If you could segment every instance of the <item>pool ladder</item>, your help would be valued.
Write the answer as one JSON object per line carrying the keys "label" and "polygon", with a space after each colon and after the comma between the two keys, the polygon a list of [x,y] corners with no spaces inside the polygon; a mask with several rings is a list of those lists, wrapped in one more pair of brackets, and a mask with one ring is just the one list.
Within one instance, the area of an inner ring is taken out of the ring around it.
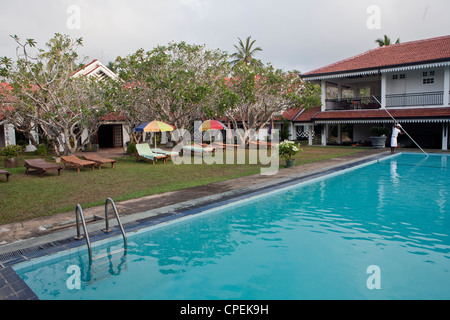
{"label": "pool ladder", "polygon": [[[86,239],[86,243],[88,248],[90,262],[92,259],[92,249],[89,236],[85,219],[83,211],[79,203],[76,207],[76,220],[77,234],[75,238],[76,240],[80,240],[84,238]],[[116,206],[114,202],[111,198],[108,198],[105,203],[105,225],[106,223],[105,229],[101,230],[106,233],[112,232],[109,226],[108,211],[108,204],[111,203],[120,229],[124,240],[124,244],[125,250],[127,245],[127,240],[125,232],[122,224],[120,220]],[[84,233],[84,237],[80,232],[80,220],[83,227]]]}

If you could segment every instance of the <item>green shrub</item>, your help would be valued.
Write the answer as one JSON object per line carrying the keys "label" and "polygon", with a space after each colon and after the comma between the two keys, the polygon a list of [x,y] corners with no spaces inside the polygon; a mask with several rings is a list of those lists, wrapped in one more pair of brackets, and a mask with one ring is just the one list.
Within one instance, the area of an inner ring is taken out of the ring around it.
{"label": "green shrub", "polygon": [[135,143],[129,143],[129,145],[127,147],[127,154],[132,155],[134,155],[136,152],[136,147]]}
{"label": "green shrub", "polygon": [[17,157],[21,151],[21,147],[17,145],[10,145],[5,147],[0,151],[0,153],[6,158],[10,158]]}
{"label": "green shrub", "polygon": [[38,155],[42,156],[46,156],[48,154],[48,150],[45,144],[40,144],[37,149],[36,152]]}
{"label": "green shrub", "polygon": [[279,156],[283,158],[285,160],[293,160],[295,155],[299,152],[300,152],[304,151],[301,148],[300,142],[296,144],[294,141],[290,141],[286,140],[279,144]]}
{"label": "green shrub", "polygon": [[370,128],[370,134],[373,136],[380,136],[387,135],[391,132],[390,131],[388,128],[380,127],[374,127]]}

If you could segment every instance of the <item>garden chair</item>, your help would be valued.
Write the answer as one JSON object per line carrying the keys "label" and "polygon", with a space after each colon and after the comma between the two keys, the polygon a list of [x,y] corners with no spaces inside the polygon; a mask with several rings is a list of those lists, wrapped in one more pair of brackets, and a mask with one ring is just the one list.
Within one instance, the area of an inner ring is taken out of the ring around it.
{"label": "garden chair", "polygon": [[166,162],[167,158],[167,156],[162,154],[158,154],[153,152],[152,151],[147,143],[142,143],[144,144],[137,144],[136,147],[137,152],[136,155],[136,163],[141,158],[145,159],[146,161],[150,160],[154,162],[153,163],[154,165],[156,160],[162,159],[164,163]]}
{"label": "garden chair", "polygon": [[161,154],[170,157],[179,156],[179,153],[172,151],[168,151],[158,148],[153,148],[151,149],[153,153]]}
{"label": "garden chair", "polygon": [[11,174],[11,173],[5,170],[0,169],[0,174],[4,174],[6,175],[6,179],[7,183],[9,181],[9,177]]}
{"label": "garden chair", "polygon": [[183,146],[183,152],[185,151],[193,153],[199,153],[202,155],[205,153],[213,153],[215,149],[216,148],[205,146],[205,147],[197,145],[190,145],[186,146]]}
{"label": "garden chair", "polygon": [[266,147],[268,149],[274,148],[278,146],[280,144],[278,143],[274,143],[263,141],[249,141],[249,145],[253,145],[258,147]]}
{"label": "garden chair", "polygon": [[215,141],[212,143],[212,147],[219,149],[220,148],[224,149],[232,147],[231,148],[237,149],[240,145],[236,144],[224,144],[223,142]]}
{"label": "garden chair", "polygon": [[68,167],[74,167],[76,168],[78,173],[80,172],[80,168],[86,166],[91,166],[93,172],[96,162],[81,159],[76,156],[72,155],[70,156],[62,156],[61,159],[64,165],[64,170]]}
{"label": "garden chair", "polygon": [[60,176],[60,171],[62,168],[62,166],[55,164],[46,162],[44,159],[26,159],[28,160],[24,160],[24,166],[26,169],[26,174],[29,174],[30,170],[31,169],[40,172],[42,178],[44,177],[44,173],[45,173],[49,170],[57,170],[58,172],[58,176]]}
{"label": "garden chair", "polygon": [[87,155],[82,156],[85,160],[92,161],[96,163],[99,169],[101,169],[101,166],[106,163],[111,163],[111,168],[114,168],[114,164],[118,161],[112,159],[104,158],[95,154],[91,154]]}

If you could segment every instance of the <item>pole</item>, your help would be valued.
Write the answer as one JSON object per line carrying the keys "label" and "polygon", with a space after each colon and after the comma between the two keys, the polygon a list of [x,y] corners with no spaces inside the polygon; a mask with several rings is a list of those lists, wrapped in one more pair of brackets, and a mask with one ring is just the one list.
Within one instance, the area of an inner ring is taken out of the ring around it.
{"label": "pole", "polygon": [[[415,141],[407,132],[403,127],[402,128],[405,133],[416,145],[424,154],[428,156],[428,155]],[[396,123],[397,121],[390,113],[386,108],[383,108],[383,106],[375,96],[372,97],[380,104],[380,105],[388,114]]]}

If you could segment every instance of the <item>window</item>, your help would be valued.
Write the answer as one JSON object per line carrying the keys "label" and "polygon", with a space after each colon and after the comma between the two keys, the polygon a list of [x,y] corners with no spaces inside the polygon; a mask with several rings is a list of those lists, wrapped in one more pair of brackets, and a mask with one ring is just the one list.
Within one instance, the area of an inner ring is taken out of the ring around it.
{"label": "window", "polygon": [[398,75],[393,75],[392,78],[393,80],[404,79],[406,78],[406,74],[400,74]]}
{"label": "window", "polygon": [[423,78],[423,84],[434,84],[434,78],[429,78],[430,77],[434,77],[435,73],[435,71],[430,71],[429,73],[427,72],[423,72],[423,77],[427,77],[427,78]]}

